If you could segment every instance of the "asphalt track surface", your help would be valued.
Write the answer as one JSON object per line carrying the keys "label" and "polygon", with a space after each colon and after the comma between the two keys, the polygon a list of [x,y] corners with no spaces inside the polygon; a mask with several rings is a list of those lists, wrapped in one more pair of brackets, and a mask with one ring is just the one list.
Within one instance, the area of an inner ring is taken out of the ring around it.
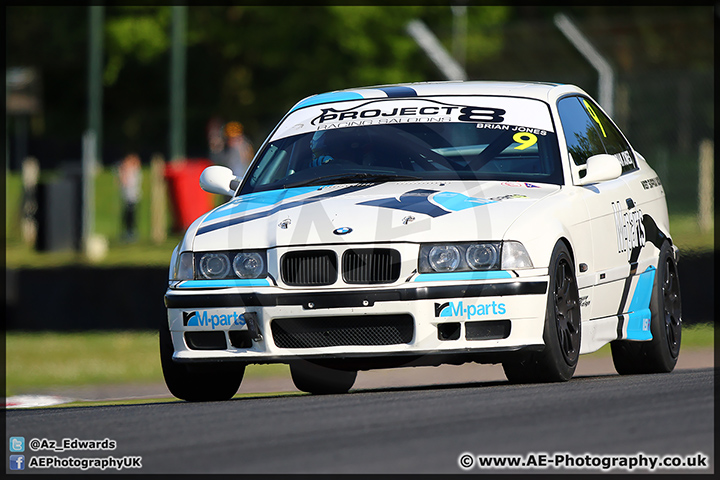
{"label": "asphalt track surface", "polygon": [[[33,439],[113,439],[118,445],[113,451],[25,451],[27,462],[34,456],[80,457],[141,456],[141,470],[124,470],[128,473],[243,473],[491,473],[492,469],[481,470],[476,464],[467,471],[458,466],[461,455],[518,455],[527,461],[529,454],[546,454],[550,458],[567,452],[575,457],[613,455],[625,456],[706,455],[709,467],[692,471],[696,473],[714,472],[714,369],[704,367],[665,374],[629,376],[605,375],[580,376],[561,384],[515,385],[500,381],[409,387],[353,390],[349,394],[320,396],[290,395],[236,398],[226,402],[195,403],[175,402],[107,406],[54,408],[6,411],[6,436],[23,435],[28,443]],[[503,469],[504,473],[560,473],[551,466],[545,468]],[[600,468],[566,471],[566,473],[603,473]],[[664,468],[656,473],[679,473]],[[611,470],[622,474],[628,470]]]}

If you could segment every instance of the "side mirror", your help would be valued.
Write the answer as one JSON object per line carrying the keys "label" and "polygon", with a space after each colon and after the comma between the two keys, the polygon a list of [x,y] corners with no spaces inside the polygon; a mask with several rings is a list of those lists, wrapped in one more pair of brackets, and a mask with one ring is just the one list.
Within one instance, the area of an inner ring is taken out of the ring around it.
{"label": "side mirror", "polygon": [[622,168],[617,158],[612,155],[606,154],[598,154],[587,159],[586,168],[586,175],[579,180],[578,185],[586,185],[619,178],[622,173]]}
{"label": "side mirror", "polygon": [[235,195],[235,190],[231,186],[231,182],[240,180],[235,176],[230,168],[222,166],[217,165],[206,168],[200,176],[199,181],[200,187],[206,192],[230,196]]}

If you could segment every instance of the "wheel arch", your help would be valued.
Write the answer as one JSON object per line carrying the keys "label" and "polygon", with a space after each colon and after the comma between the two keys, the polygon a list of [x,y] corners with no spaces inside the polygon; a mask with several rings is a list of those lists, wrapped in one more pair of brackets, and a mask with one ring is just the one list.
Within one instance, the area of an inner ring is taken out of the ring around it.
{"label": "wheel arch", "polygon": [[564,243],[570,255],[574,267],[578,266],[577,265],[575,256],[575,252],[572,245],[570,241],[567,237],[563,236],[557,240],[556,244],[556,246],[558,242],[560,242]]}

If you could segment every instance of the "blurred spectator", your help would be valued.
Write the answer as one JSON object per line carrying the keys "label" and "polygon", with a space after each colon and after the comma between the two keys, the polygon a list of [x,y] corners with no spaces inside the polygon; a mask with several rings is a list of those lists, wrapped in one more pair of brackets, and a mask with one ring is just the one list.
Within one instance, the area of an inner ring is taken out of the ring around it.
{"label": "blurred spectator", "polygon": [[215,116],[208,121],[207,129],[207,133],[209,153],[209,160],[215,164],[224,165],[225,147],[225,142],[223,130],[223,122],[219,117]]}
{"label": "blurred spectator", "polygon": [[243,124],[235,121],[225,124],[224,132],[226,140],[225,155],[225,160],[223,164],[229,167],[237,177],[242,178],[251,162],[254,154],[254,150],[252,144],[244,134]]}
{"label": "blurred spectator", "polygon": [[33,157],[27,157],[22,164],[23,198],[22,207],[21,230],[23,240],[29,244],[35,244],[37,233],[37,212],[38,208],[37,199],[37,186],[40,172],[39,163],[37,159]]}
{"label": "blurred spectator", "polygon": [[123,158],[118,168],[118,175],[120,183],[123,206],[122,218],[123,234],[123,239],[128,242],[134,241],[137,237],[136,226],[136,208],[141,196],[142,186],[142,174],[140,158],[137,154],[131,153]]}

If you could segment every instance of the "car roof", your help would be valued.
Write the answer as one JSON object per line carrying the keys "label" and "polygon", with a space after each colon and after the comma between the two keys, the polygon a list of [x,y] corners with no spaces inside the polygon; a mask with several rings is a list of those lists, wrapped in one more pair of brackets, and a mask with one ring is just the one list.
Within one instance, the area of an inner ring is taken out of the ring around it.
{"label": "car roof", "polygon": [[438,81],[436,82],[423,82],[390,84],[352,88],[323,93],[307,97],[296,104],[291,110],[313,105],[349,100],[392,97],[399,98],[404,98],[447,95],[474,95],[507,96],[532,98],[549,102],[566,93],[586,93],[575,85],[544,82],[494,81]]}

